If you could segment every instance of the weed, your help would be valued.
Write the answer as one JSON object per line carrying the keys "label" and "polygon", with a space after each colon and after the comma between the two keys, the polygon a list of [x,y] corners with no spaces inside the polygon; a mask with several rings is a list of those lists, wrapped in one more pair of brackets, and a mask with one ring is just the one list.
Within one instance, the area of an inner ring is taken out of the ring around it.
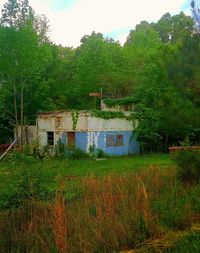
{"label": "weed", "polygon": [[200,180],[200,155],[199,151],[185,150],[181,151],[177,151],[174,155],[174,159],[178,166],[177,175],[180,180],[184,182],[198,183]]}

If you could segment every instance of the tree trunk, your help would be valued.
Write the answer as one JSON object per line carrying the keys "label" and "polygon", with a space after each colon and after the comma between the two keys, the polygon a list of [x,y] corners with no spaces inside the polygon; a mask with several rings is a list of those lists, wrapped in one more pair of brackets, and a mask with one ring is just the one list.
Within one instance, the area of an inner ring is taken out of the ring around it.
{"label": "tree trunk", "polygon": [[19,142],[19,138],[18,127],[18,118],[17,103],[17,96],[16,87],[14,83],[13,88],[13,94],[14,104],[15,118],[15,124],[16,134],[17,142]]}
{"label": "tree trunk", "polygon": [[169,136],[168,133],[165,137],[165,150],[167,153],[168,149],[168,140]]}
{"label": "tree trunk", "polygon": [[21,99],[20,103],[21,101],[20,106],[20,116],[21,120],[20,118],[21,123],[20,121],[21,125],[21,141],[20,145],[21,143],[20,147],[23,147],[24,142],[23,144],[24,130],[24,95],[23,86],[21,89],[20,99]]}

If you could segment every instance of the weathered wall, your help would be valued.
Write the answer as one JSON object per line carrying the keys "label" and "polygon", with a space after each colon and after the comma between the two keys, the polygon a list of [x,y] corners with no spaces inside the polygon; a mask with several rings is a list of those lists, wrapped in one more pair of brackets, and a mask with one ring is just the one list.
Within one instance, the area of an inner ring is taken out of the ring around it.
{"label": "weathered wall", "polygon": [[[37,140],[37,127],[33,125],[28,125],[23,127],[23,144],[31,144]],[[21,126],[18,126],[18,136],[20,139],[21,133]],[[15,138],[17,137],[16,134],[16,129],[14,130],[15,134]]]}
{"label": "weathered wall", "polygon": [[119,118],[111,119],[105,120],[107,119],[93,117],[89,116],[91,117],[88,117],[88,131],[131,131],[133,130],[133,126],[132,121],[129,121],[124,118]]}
{"label": "weathered wall", "polygon": [[[53,131],[58,132],[69,131],[73,131],[73,122],[71,112],[63,112],[59,113],[49,113],[39,114],[38,117],[38,129],[41,131]],[[76,126],[76,131],[86,131],[87,129],[87,115],[89,115],[85,112],[81,112],[80,114],[79,112],[78,120]]]}
{"label": "weathered wall", "polygon": [[[131,154],[139,152],[139,145],[135,138],[133,134],[133,127],[132,122],[125,119],[117,118],[108,120],[100,118],[92,117],[90,113],[84,112],[80,112],[78,118],[75,131],[75,146],[88,153],[90,146],[101,149],[106,153],[112,155],[124,155]],[[42,114],[38,116],[37,122],[39,142],[41,146],[47,146],[47,131],[54,131],[54,145],[61,139],[63,143],[67,145],[67,132],[74,131],[73,126],[73,122],[71,112],[63,112],[59,113],[54,113]],[[106,135],[114,135],[115,139],[117,134],[123,134],[123,145],[119,146],[106,146]]]}
{"label": "weathered wall", "polygon": [[[121,155],[135,154],[139,153],[139,144],[136,140],[136,137],[133,131],[100,131],[98,132],[88,132],[87,152],[88,150],[89,152],[89,147],[94,145],[96,148],[101,149],[106,153],[110,155],[118,156]],[[114,137],[115,142],[116,140],[116,136],[119,135],[123,135],[123,145],[119,146],[115,145],[111,146],[107,146],[106,143],[106,136],[109,135],[113,135]]]}

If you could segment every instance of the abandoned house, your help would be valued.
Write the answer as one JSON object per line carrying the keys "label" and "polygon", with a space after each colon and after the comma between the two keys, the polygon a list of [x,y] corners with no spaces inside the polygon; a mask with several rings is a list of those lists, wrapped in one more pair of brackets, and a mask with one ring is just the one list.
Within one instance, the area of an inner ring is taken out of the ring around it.
{"label": "abandoned house", "polygon": [[[104,117],[109,110],[104,103],[101,106],[102,110],[96,112],[100,112],[95,114],[96,113],[89,111],[68,111],[46,112],[41,112],[37,114],[37,117],[35,129],[35,135],[33,127],[30,128],[32,136],[36,136],[40,147],[55,146],[60,142],[70,149],[74,148],[78,148],[85,152],[89,152],[91,148],[103,150],[106,154],[117,156],[135,154],[139,153],[139,144],[136,139],[136,135],[133,128],[133,122],[128,119],[129,112],[122,111],[120,107],[120,111],[115,108],[110,109],[114,117]],[[32,142],[34,139],[33,139],[28,142]]]}

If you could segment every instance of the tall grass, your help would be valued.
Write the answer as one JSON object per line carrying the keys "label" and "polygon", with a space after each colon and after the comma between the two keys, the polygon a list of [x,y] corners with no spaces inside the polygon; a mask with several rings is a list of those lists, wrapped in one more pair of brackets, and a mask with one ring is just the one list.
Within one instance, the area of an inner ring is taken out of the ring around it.
{"label": "tall grass", "polygon": [[194,187],[177,182],[175,168],[161,169],[155,166],[151,166],[147,170],[136,173],[130,173],[122,175],[116,174],[112,174],[102,177],[98,177],[90,175],[80,180],[76,188],[78,192],[76,198],[68,199],[66,198],[68,190],[69,181],[62,181],[60,190],[55,196],[53,201],[46,202],[35,199],[26,200],[20,208],[0,212],[0,252],[21,253],[31,253],[50,252],[54,253],[75,252],[119,252],[120,250],[136,248],[140,247],[145,241],[152,240],[156,240],[164,235],[171,230],[189,229],[193,222],[200,222],[200,202],[199,198],[200,188],[198,184]]}

